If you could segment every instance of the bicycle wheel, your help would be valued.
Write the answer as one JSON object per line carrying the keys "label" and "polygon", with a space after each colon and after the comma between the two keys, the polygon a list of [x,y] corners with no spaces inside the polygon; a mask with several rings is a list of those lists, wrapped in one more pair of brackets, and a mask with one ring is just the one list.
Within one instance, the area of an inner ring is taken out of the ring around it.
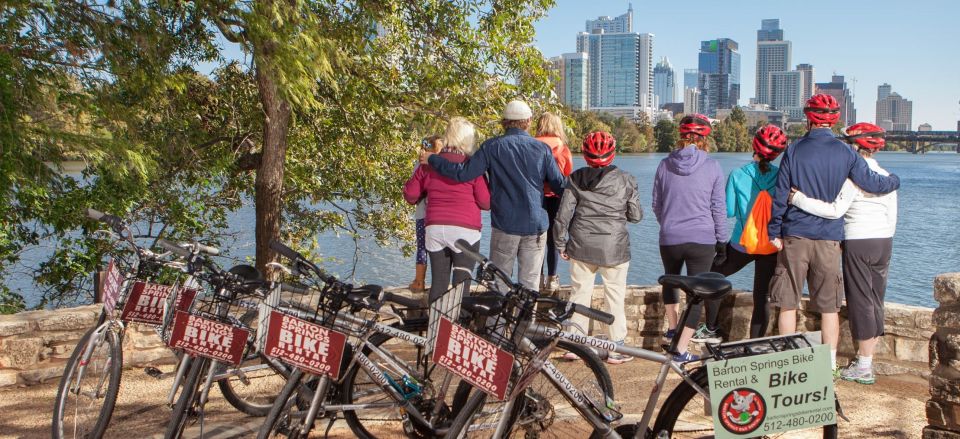
{"label": "bicycle wheel", "polygon": [[58,439],[68,437],[99,438],[103,436],[112,415],[120,385],[122,370],[122,357],[121,338],[118,332],[108,328],[100,341],[93,346],[89,361],[80,374],[80,360],[90,338],[97,328],[91,328],[80,340],[68,361],[59,385],[53,412],[52,437]]}
{"label": "bicycle wheel", "polygon": [[[288,369],[279,370],[274,366],[285,367],[279,363],[272,364],[257,351],[253,340],[249,340],[247,344],[243,362],[237,367],[230,366],[222,363],[218,364],[218,372],[233,372],[232,376],[219,380],[217,383],[222,395],[233,406],[243,413],[257,417],[266,416],[272,407],[277,395],[284,386],[287,380],[284,375],[289,373]],[[252,327],[257,315],[257,310],[249,310],[239,320],[248,327]]]}
{"label": "bicycle wheel", "polygon": [[306,378],[305,374],[301,370],[295,369],[277,396],[258,433],[257,439],[280,438],[294,438],[299,437],[299,422],[302,412],[296,403],[296,392]]}
{"label": "bicycle wheel", "polygon": [[[677,439],[714,437],[713,420],[705,406],[706,402],[694,388],[685,381],[681,381],[668,397],[660,410],[654,424],[653,437],[668,437]],[[778,433],[762,436],[766,438],[815,438],[836,439],[838,435],[837,424],[803,430]],[[693,372],[692,377],[695,382],[704,389],[708,389],[708,381],[706,369],[700,368]]]}
{"label": "bicycle wheel", "polygon": [[[396,401],[389,395],[364,371],[358,365],[354,365],[347,373],[343,380],[341,387],[342,400],[344,404],[355,405],[370,405],[369,408],[344,411],[343,415],[353,433],[359,438],[366,439],[393,437],[407,437],[403,431],[411,426],[404,423],[405,415],[400,411],[401,403]],[[420,350],[417,346],[400,340],[394,340],[389,336],[382,334],[376,334],[368,340],[372,345],[383,348],[411,367],[416,364]],[[393,368],[387,365],[386,359],[365,347],[363,351],[376,366],[388,374]],[[428,402],[419,407],[425,412],[430,413]],[[390,375],[390,379],[401,385],[399,377]],[[447,412],[444,408],[443,413]]]}
{"label": "bicycle wheel", "polygon": [[172,412],[164,437],[166,439],[173,439],[181,437],[192,411],[200,389],[201,380],[205,375],[211,360],[201,357],[195,357],[187,374],[179,396]]}
{"label": "bicycle wheel", "polygon": [[[526,438],[582,438],[591,436],[593,430],[567,399],[565,394],[556,388],[543,370],[531,383],[517,399],[510,413],[509,429],[504,437],[522,436]],[[612,381],[604,364],[590,348],[560,340],[557,351],[566,351],[575,354],[579,359],[570,361],[559,360],[553,364],[573,386],[582,392],[592,386],[598,387],[600,392],[612,399],[614,395]],[[469,419],[462,419],[464,425],[459,437],[489,437],[494,433],[506,409],[506,402],[497,401],[487,398],[478,405],[475,393],[481,393],[474,390],[474,394],[464,407],[464,411],[475,410]],[[543,346],[547,340],[536,340],[535,344]],[[602,404],[606,401],[597,401]]]}

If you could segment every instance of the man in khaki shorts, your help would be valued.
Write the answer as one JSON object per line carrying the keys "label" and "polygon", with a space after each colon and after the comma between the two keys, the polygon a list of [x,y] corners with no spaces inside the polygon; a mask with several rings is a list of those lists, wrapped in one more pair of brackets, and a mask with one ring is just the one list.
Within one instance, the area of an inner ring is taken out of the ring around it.
{"label": "man in khaki shorts", "polygon": [[831,128],[839,119],[839,104],[832,96],[821,94],[811,97],[804,110],[809,130],[806,135],[786,150],[781,161],[768,232],[774,246],[780,249],[776,270],[770,284],[770,303],[780,308],[778,326],[780,334],[796,333],[796,317],[805,280],[810,290],[810,309],[821,313],[822,342],[830,345],[833,365],[836,369],[836,352],[839,336],[839,312],[843,297],[840,241],[844,240],[842,219],[827,219],[810,214],[788,204],[788,198],[793,187],[809,197],[829,202],[835,201],[847,177],[866,192],[882,194],[898,189],[901,182],[896,175],[883,176],[871,170],[861,156],[833,135]]}

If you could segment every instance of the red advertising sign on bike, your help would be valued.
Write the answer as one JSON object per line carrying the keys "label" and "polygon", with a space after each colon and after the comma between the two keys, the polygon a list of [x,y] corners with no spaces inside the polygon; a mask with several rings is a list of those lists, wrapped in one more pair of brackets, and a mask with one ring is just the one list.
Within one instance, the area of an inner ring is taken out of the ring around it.
{"label": "red advertising sign on bike", "polygon": [[178,293],[178,287],[137,281],[133,286],[128,296],[121,315],[121,320],[129,322],[137,322],[151,324],[161,324],[163,317],[163,308],[170,293],[179,294],[176,300],[175,310],[186,311],[196,294],[197,290],[180,288]]}
{"label": "red advertising sign on bike", "polygon": [[276,311],[271,311],[264,350],[265,355],[283,360],[288,363],[311,373],[321,375],[328,375],[335,380],[339,378],[341,362],[346,342],[346,335],[322,326]]}
{"label": "red advertising sign on bike", "polygon": [[115,309],[121,288],[121,274],[112,259],[106,271],[102,282],[101,297],[106,312],[111,313]]}
{"label": "red advertising sign on bike", "polygon": [[477,335],[443,317],[440,317],[433,352],[433,362],[449,370],[456,375],[472,384],[479,389],[500,400],[504,400],[514,362],[514,356]]}
{"label": "red advertising sign on bike", "polygon": [[241,362],[245,345],[249,334],[247,330],[223,323],[193,315],[182,311],[177,311],[172,334],[168,345],[173,348],[179,348],[191,354],[237,365]]}

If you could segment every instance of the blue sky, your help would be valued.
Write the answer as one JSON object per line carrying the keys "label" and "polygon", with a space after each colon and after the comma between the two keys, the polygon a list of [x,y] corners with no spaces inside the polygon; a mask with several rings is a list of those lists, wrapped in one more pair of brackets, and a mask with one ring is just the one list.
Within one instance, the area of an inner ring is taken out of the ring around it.
{"label": "blue sky", "polygon": [[[732,38],[739,43],[741,56],[741,106],[754,96],[755,78],[756,33],[763,18],[779,18],[786,39],[793,42],[792,64],[809,63],[814,65],[816,82],[827,82],[834,72],[846,76],[852,88],[851,77],[856,78],[855,103],[859,120],[874,122],[877,86],[885,82],[891,84],[894,91],[913,101],[913,128],[924,122],[932,124],[935,130],[956,130],[960,112],[960,58],[957,47],[960,36],[960,0],[934,0],[895,1],[885,0],[793,1],[770,0],[761,1],[729,0],[723,2],[703,0],[662,1],[634,1],[634,31],[655,34],[654,59],[667,56],[676,69],[695,68],[700,41],[720,37]],[[576,33],[584,30],[584,20],[603,15],[615,16],[626,12],[629,0],[559,0],[546,18],[536,24],[536,45],[547,57],[575,51]],[[682,88],[682,72],[678,78]]]}

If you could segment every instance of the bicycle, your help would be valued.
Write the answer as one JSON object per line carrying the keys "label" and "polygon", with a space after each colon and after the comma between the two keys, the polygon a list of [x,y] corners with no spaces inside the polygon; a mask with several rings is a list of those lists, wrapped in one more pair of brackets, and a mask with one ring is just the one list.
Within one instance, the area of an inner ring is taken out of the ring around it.
{"label": "bicycle", "polygon": [[[555,349],[556,341],[563,340],[601,350],[617,352],[661,365],[640,421],[635,424],[621,425],[615,429],[610,426],[620,413],[615,408],[588,397],[583,390],[569,384],[568,380],[548,361],[538,363],[551,383],[570,403],[593,431],[591,438],[614,438],[625,437],[648,438],[713,437],[713,421],[709,413],[710,403],[706,367],[701,360],[683,364],[674,362],[670,353],[676,350],[677,338],[672,339],[664,354],[637,347],[622,345],[593,337],[565,332],[552,325],[544,325],[531,319],[526,338],[545,337],[554,341],[543,349]],[[473,394],[450,428],[451,437],[463,437],[478,431],[495,438],[509,437],[522,416],[528,413],[526,406],[532,402],[526,392],[516,392],[503,411],[508,416],[501,416],[493,422],[486,422],[480,411],[487,396],[481,393]],[[813,346],[802,334],[789,335],[708,346],[711,358],[715,360]],[[673,275],[663,276],[658,281],[666,287],[675,287],[685,291],[692,302],[719,298],[732,290],[732,285],[724,278],[714,273],[689,277]],[[652,429],[648,428],[670,370],[679,375],[682,380],[666,399],[655,420]],[[471,251],[465,242],[457,242],[457,247],[478,262],[482,267],[492,265],[488,259]],[[820,427],[816,434],[826,438],[836,438],[838,433],[837,424]],[[517,346],[529,352],[536,352],[537,347],[528,341]],[[558,299],[554,299],[558,307],[570,309],[578,306]],[[509,279],[500,269],[490,269],[506,283]],[[684,319],[689,311],[687,306],[680,321]],[[553,321],[562,320],[563,316],[554,316]]]}
{"label": "bicycle", "polygon": [[[377,321],[387,301],[405,307],[407,311],[420,309],[419,302],[384,292],[378,286],[359,291],[328,276],[298,253],[278,243],[272,243],[273,248],[292,261],[294,266],[302,266],[327,285],[324,289],[327,302],[319,303],[317,312],[303,317],[341,331],[352,336],[344,355],[351,360],[340,362],[344,366],[338,380],[325,374],[307,384],[313,375],[297,368],[279,396],[259,433],[258,438],[281,437],[306,437],[318,418],[327,417],[332,423],[341,412],[354,434],[362,438],[370,438],[387,433],[402,433],[409,436],[430,437],[444,435],[450,418],[464,402],[466,383],[454,385],[454,377],[447,372],[436,378],[432,375],[435,366],[428,359],[430,336],[424,337],[406,331],[421,332],[427,329],[427,320],[402,318],[399,327],[389,326]],[[484,317],[499,311],[500,296],[463,296],[462,301],[465,315]],[[571,345],[571,350],[582,354],[586,364],[591,364],[605,372],[600,361],[585,350]],[[463,286],[457,286],[451,294],[464,295]],[[384,314],[400,317],[394,308]],[[448,401],[449,389],[458,389]],[[359,317],[359,313],[370,313],[369,318]]]}

